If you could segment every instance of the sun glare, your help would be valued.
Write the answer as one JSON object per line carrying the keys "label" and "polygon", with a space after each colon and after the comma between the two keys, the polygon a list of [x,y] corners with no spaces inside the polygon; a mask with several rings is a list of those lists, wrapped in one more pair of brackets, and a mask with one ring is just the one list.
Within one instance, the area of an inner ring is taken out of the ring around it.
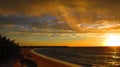
{"label": "sun glare", "polygon": [[107,46],[120,46],[120,36],[119,35],[109,34],[107,37],[105,44]]}

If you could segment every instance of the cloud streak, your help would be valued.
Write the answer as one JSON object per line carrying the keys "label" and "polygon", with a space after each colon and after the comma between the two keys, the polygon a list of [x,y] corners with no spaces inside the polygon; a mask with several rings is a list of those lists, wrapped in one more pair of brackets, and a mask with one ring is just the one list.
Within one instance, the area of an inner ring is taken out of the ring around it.
{"label": "cloud streak", "polygon": [[21,0],[11,0],[13,1],[5,0],[1,0],[0,5],[0,23],[1,23],[0,27],[3,28],[7,27],[11,28],[15,31],[20,31],[45,32],[65,32],[69,30],[77,32],[98,32],[120,32],[119,27],[120,27],[119,24],[120,18],[119,20],[120,15],[119,13],[120,11],[119,6],[120,1],[118,0],[96,0],[92,1],[88,0],[76,0],[78,1],[70,0],[50,0],[52,1],[46,0],[25,0],[27,1]]}

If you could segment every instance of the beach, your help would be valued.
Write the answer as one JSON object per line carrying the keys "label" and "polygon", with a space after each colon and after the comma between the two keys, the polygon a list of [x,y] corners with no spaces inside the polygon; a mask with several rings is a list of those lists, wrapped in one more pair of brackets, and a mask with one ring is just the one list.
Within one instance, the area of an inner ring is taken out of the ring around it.
{"label": "beach", "polygon": [[33,53],[38,56],[44,58],[48,60],[53,61],[60,64],[65,65],[72,67],[120,67],[120,50],[119,48],[113,49],[112,49],[109,47],[53,47],[49,48],[37,48],[32,51],[32,53]]}
{"label": "beach", "polygon": [[67,63],[63,63],[65,62],[61,63],[62,62],[52,60],[44,57],[36,54],[30,51],[33,49],[29,48],[22,48],[21,51],[25,58],[32,60],[36,62],[38,67],[79,67],[81,66],[74,65]]}

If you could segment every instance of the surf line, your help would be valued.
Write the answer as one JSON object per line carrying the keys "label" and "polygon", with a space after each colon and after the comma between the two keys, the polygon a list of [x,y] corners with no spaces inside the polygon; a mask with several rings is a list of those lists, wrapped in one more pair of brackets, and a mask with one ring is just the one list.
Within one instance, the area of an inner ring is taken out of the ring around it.
{"label": "surf line", "polygon": [[34,51],[36,49],[32,49],[31,51],[32,53],[44,58],[48,59],[49,60],[57,62],[63,64],[67,65],[71,67],[84,67],[73,63],[72,63],[60,60],[49,57],[42,54],[38,53]]}

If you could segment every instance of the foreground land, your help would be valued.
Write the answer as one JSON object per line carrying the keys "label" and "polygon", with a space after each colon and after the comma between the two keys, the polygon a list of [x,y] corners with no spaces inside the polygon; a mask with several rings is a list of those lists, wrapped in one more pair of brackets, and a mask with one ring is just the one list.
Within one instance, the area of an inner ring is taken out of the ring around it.
{"label": "foreground land", "polygon": [[21,48],[21,51],[25,58],[29,59],[33,61],[37,64],[37,67],[71,67],[71,66],[64,64],[60,63],[50,60],[47,59],[34,54],[31,52],[32,48],[28,48],[24,47],[26,48]]}

